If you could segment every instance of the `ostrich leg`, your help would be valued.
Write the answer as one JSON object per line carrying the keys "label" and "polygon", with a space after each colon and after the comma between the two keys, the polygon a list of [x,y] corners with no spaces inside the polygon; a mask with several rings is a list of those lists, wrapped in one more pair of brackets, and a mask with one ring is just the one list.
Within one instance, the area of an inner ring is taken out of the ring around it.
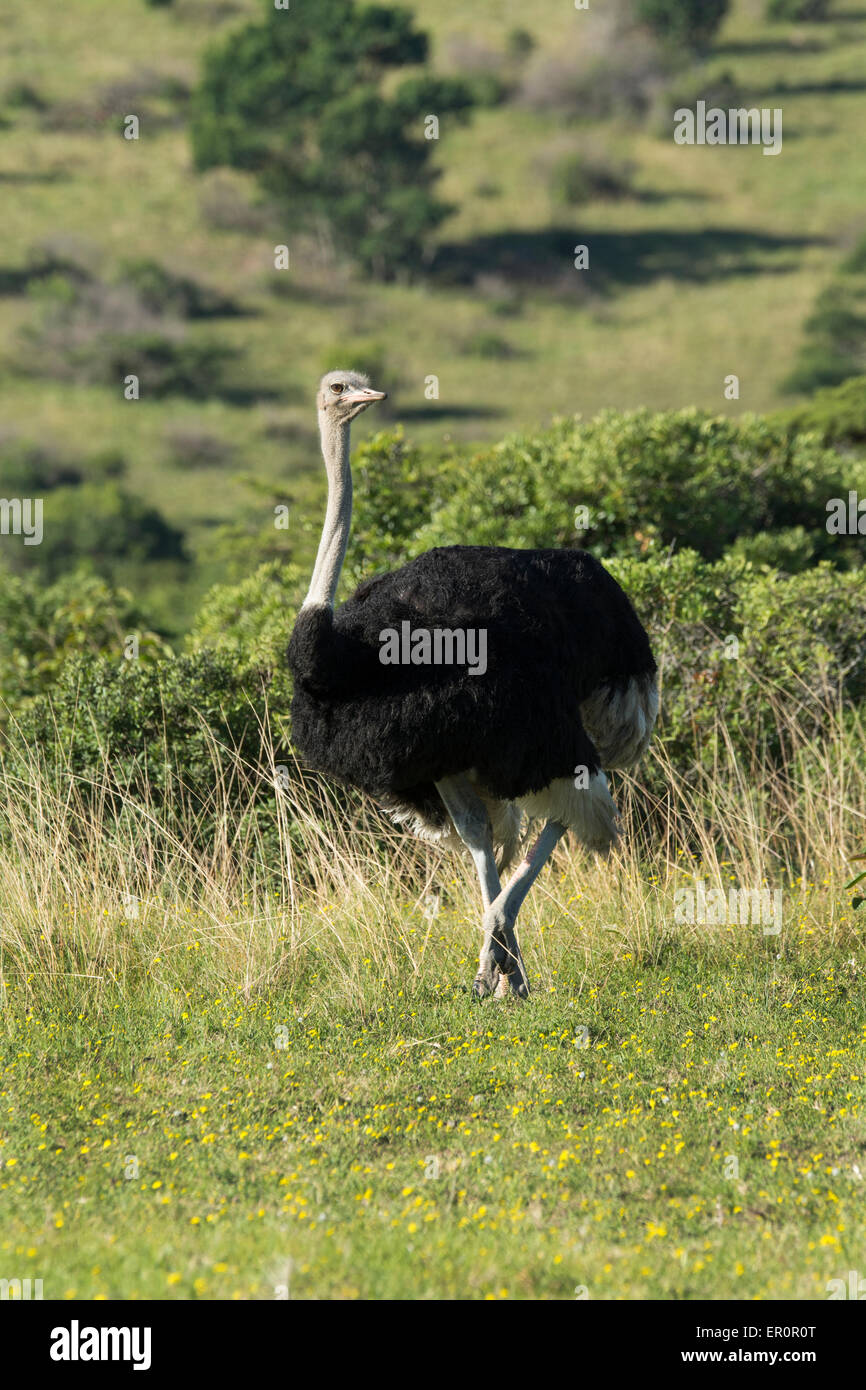
{"label": "ostrich leg", "polygon": [[492,927],[488,928],[488,917],[493,903],[502,893],[494,855],[490,822],[486,807],[465,776],[453,776],[436,783],[437,789],[461,839],[472,854],[479,880],[484,908],[484,938],[479,961],[479,969],[474,986],[477,994],[482,995],[493,991],[501,971],[509,960],[506,943],[495,936]]}
{"label": "ostrich leg", "polygon": [[567,827],[551,819],[545,825],[532,848],[520,864],[505,888],[486,909],[484,918],[485,944],[489,941],[503,944],[505,951],[505,961],[498,959],[499,977],[495,991],[499,998],[510,989],[519,997],[526,997],[530,991],[515,931],[515,924],[518,913],[530,889],[561,838],[567,831]]}

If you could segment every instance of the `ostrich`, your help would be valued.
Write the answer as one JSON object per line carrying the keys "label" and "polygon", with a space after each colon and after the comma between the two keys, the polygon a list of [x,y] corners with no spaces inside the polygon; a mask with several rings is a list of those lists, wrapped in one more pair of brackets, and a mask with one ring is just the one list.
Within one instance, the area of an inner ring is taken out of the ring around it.
{"label": "ostrich", "polygon": [[[588,849],[606,855],[617,841],[616,810],[603,769],[633,765],[647,747],[658,708],[656,666],[647,636],[623,590],[591,554],[578,550],[524,550],[475,546],[436,547],[393,572],[365,581],[335,613],[334,604],[351,525],[350,425],[369,405],[386,397],[357,372],[335,370],[322,377],[316,402],[328,486],[327,510],[310,586],[290,639],[289,663],[294,679],[292,717],[294,742],[309,766],[369,793],[394,819],[425,839],[469,849],[477,871],[483,904],[483,939],[474,990],[479,995],[528,995],[528,982],[515,931],[516,916],[534,881],[567,829]],[[523,812],[545,822],[536,841],[503,889],[499,875],[516,856]],[[480,650],[483,633],[485,658],[470,665],[467,653]],[[433,642],[442,633],[437,664]]]}

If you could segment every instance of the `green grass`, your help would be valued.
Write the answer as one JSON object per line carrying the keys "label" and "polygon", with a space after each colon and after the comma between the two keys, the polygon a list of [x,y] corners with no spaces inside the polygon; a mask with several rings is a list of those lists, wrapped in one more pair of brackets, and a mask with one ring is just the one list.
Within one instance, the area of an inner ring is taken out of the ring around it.
{"label": "green grass", "polygon": [[[455,982],[470,969],[465,929],[448,917],[427,946],[423,974],[405,991],[369,976],[356,1001],[328,1001],[327,960],[308,990],[251,999],[242,991],[167,990],[154,960],[149,1005],[108,987],[88,1009],[7,1004],[3,1085],[3,1268],[43,1279],[46,1298],[273,1298],[282,1284],[297,1298],[574,1298],[581,1285],[590,1298],[822,1299],[829,1281],[862,1266],[866,1228],[862,1191],[866,1162],[866,1038],[861,983],[866,954],[817,949],[802,932],[787,935],[781,964],[772,937],[669,950],[662,962],[603,946],[544,973],[530,1007],[478,1005]],[[171,923],[173,949],[196,951],[198,925],[190,920]]]}
{"label": "green grass", "polygon": [[[866,769],[855,745],[838,755],[796,756],[787,775],[753,767],[749,780],[722,743],[703,783],[679,782],[657,744],[650,755],[676,793],[664,817],[642,826],[628,782],[618,789],[628,840],[609,864],[561,847],[521,913],[521,944],[533,992],[527,1002],[475,999],[470,990],[479,942],[479,899],[470,863],[407,840],[367,806],[348,816],[338,795],[321,803],[295,784],[282,801],[280,848],[258,836],[227,764],[214,804],[201,810],[217,822],[211,845],[168,831],[148,805],[129,797],[117,822],[66,779],[4,787],[6,827],[0,849],[0,1191],[4,1212],[0,1257],[4,1278],[42,1278],[45,1298],[274,1298],[287,1283],[294,1298],[574,1298],[580,1288],[593,1299],[826,1299],[828,1281],[862,1268],[866,1243],[866,1028],[863,920],[842,888],[866,817]],[[680,921],[678,888],[716,886],[781,889],[783,913],[776,935],[757,921],[703,925]]]}

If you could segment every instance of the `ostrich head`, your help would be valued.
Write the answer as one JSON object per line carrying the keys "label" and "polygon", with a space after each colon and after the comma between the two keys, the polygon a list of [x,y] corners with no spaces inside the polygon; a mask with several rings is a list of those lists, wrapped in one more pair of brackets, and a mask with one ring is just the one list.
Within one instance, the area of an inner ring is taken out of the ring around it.
{"label": "ostrich head", "polygon": [[336,370],[328,373],[321,379],[317,400],[320,417],[330,425],[342,425],[351,422],[371,404],[386,398],[386,393],[372,389],[366,376],[357,372],[345,370]]}

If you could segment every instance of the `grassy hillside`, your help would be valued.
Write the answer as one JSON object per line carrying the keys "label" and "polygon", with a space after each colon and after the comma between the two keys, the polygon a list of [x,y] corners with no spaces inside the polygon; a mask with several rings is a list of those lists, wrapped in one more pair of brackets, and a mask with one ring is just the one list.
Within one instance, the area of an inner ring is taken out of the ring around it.
{"label": "grassy hillside", "polygon": [[[30,295],[7,292],[0,297],[0,356],[6,428],[83,451],[95,443],[124,450],[133,486],[190,529],[193,547],[206,558],[209,527],[251,505],[235,475],[251,470],[274,481],[299,508],[293,542],[304,559],[312,544],[320,494],[310,395],[323,354],[358,340],[382,345],[395,413],[418,439],[491,438],[562,412],[593,412],[602,406],[702,404],[725,412],[772,407],[794,359],[812,300],[862,226],[866,156],[861,138],[866,19],[852,0],[823,25],[765,25],[755,4],[737,4],[700,81],[728,71],[751,103],[783,107],[785,144],[779,158],[764,158],[758,148],[678,148],[661,107],[635,126],[617,118],[576,124],[514,102],[481,111],[467,129],[442,135],[442,192],[460,207],[441,235],[473,268],[474,280],[455,286],[437,278],[411,286],[367,284],[327,261],[289,227],[248,209],[242,180],[193,174],[184,120],[185,91],[196,82],[199,55],[207,41],[258,10],[254,2],[216,5],[197,0],[152,10],[138,0],[73,0],[57,14],[13,4],[0,5],[6,43],[0,61],[0,109],[5,110],[0,177],[5,188],[3,272],[21,268],[34,245],[83,258],[105,279],[129,258],[146,256],[231,294],[244,316],[188,326],[191,339],[216,338],[241,350],[237,374],[250,399],[124,401],[119,390],[18,375],[19,331],[34,315]],[[493,62],[513,25],[532,30],[535,66],[602,41],[605,11],[576,12],[558,2],[460,5],[421,2],[414,9],[433,37],[435,62],[450,71]],[[634,165],[633,196],[563,208],[551,200],[549,166],[555,152],[589,150]],[[215,435],[227,444],[230,458],[187,469],[165,442],[178,429]],[[272,246],[285,238],[293,247],[293,269],[281,275],[272,269]],[[579,240],[591,245],[592,271],[584,276],[571,268],[570,248]],[[142,115],[142,139],[128,143],[119,134],[119,118],[131,111]],[[723,400],[723,377],[734,371],[741,380],[740,402]],[[433,409],[423,396],[424,378],[438,375],[442,399]],[[230,230],[216,224],[241,218],[247,225]],[[484,356],[493,337],[503,355]]]}

